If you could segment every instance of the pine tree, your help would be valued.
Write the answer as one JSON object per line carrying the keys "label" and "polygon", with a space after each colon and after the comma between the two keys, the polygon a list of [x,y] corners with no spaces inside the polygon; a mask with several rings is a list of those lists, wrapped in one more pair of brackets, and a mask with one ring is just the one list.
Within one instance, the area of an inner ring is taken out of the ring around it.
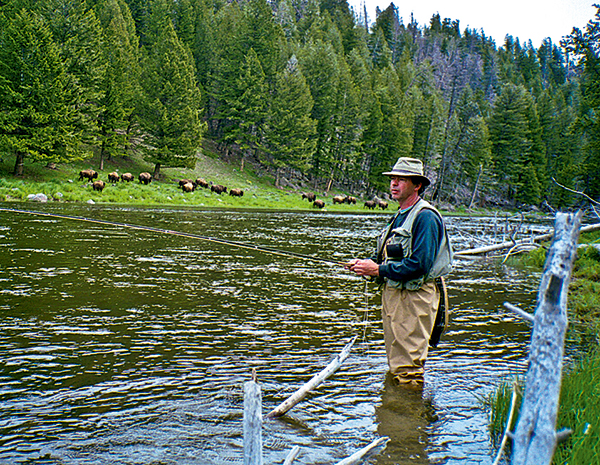
{"label": "pine tree", "polygon": [[231,103],[239,99],[238,90],[235,83],[239,76],[240,68],[245,59],[246,51],[244,50],[243,37],[247,35],[247,27],[245,19],[238,3],[234,2],[226,5],[215,15],[215,27],[214,60],[210,71],[206,90],[209,94],[210,98],[207,114],[210,134],[214,139],[220,142],[224,142],[224,135],[232,124],[230,120],[233,110]]}
{"label": "pine tree", "polygon": [[264,127],[267,114],[267,86],[261,63],[255,51],[251,48],[248,53],[238,76],[234,82],[234,93],[238,98],[228,102],[229,107],[229,120],[230,124],[224,136],[224,140],[234,144],[242,151],[241,171],[244,169],[244,159],[262,149],[264,136]]}
{"label": "pine tree", "polygon": [[[154,177],[159,178],[161,167],[180,167],[193,168],[196,163],[196,155],[200,147],[203,130],[201,119],[201,96],[196,82],[193,59],[189,51],[178,38],[170,20],[166,20],[159,9],[156,18],[152,18],[153,30],[157,31],[156,40],[149,48],[143,61],[142,88],[142,95],[138,109],[138,118],[144,138],[144,160],[155,164]],[[164,26],[161,30],[157,25]]]}
{"label": "pine tree", "polygon": [[582,100],[578,117],[577,128],[584,137],[583,159],[579,176],[579,190],[584,191],[589,196],[600,201],[600,120],[597,116],[600,111],[600,58],[598,54],[600,43],[600,5],[595,5],[597,9],[594,19],[588,22],[583,32],[576,27],[564,43],[566,48],[577,60],[577,65],[582,74],[581,83]]}
{"label": "pine tree", "polygon": [[396,71],[391,67],[387,67],[377,74],[374,88],[380,102],[382,115],[381,136],[369,175],[370,184],[383,191],[388,190],[387,179],[382,179],[381,173],[388,170],[400,156],[410,156],[412,148],[414,117],[413,109],[405,95]]}
{"label": "pine tree", "polygon": [[82,154],[78,150],[81,138],[77,123],[78,113],[71,103],[78,100],[74,96],[75,87],[66,69],[66,64],[61,57],[61,48],[53,39],[50,29],[42,17],[26,10],[22,10],[9,15],[0,14],[0,146],[2,150],[16,155],[14,175],[22,176],[24,159],[28,158],[34,161],[70,162],[81,158]]}
{"label": "pine tree", "polygon": [[332,150],[332,141],[334,137],[334,114],[337,108],[337,97],[338,83],[340,72],[336,55],[332,46],[321,41],[316,41],[303,49],[299,59],[301,70],[309,85],[314,103],[312,118],[317,121],[317,142],[312,163],[315,183],[319,181],[320,177],[329,175],[334,160]]}
{"label": "pine tree", "polygon": [[53,38],[60,48],[61,57],[65,65],[65,69],[72,79],[71,105],[77,109],[77,126],[87,145],[96,145],[99,133],[98,122],[101,109],[101,100],[104,96],[104,90],[101,84],[106,72],[106,64],[101,25],[93,9],[89,8],[84,0],[47,0],[43,2],[36,3],[36,7],[46,20]]}
{"label": "pine tree", "polygon": [[314,105],[309,87],[298,65],[296,57],[292,56],[284,70],[278,74],[272,102],[266,139],[269,147],[269,161],[276,169],[276,186],[280,186],[280,177],[283,170],[287,168],[291,168],[306,174],[309,168],[316,143],[316,121],[311,118],[311,113]]}
{"label": "pine tree", "polygon": [[506,196],[514,202],[519,200],[517,194],[522,191],[528,186],[522,182],[526,182],[534,187],[535,181],[530,167],[525,173],[525,160],[532,147],[532,142],[528,136],[529,129],[528,112],[529,101],[526,90],[521,86],[516,86],[512,84],[505,84],[495,104],[494,111],[489,122],[490,134],[492,145],[492,155],[494,162],[497,176]]}
{"label": "pine tree", "polygon": [[105,73],[100,88],[104,91],[100,103],[102,110],[97,121],[100,128],[100,168],[102,171],[105,158],[125,154],[128,130],[135,105],[136,97],[139,93],[138,83],[140,74],[139,70],[138,41],[132,17],[126,4],[123,0],[101,0],[95,6],[104,31],[104,52],[106,63]]}

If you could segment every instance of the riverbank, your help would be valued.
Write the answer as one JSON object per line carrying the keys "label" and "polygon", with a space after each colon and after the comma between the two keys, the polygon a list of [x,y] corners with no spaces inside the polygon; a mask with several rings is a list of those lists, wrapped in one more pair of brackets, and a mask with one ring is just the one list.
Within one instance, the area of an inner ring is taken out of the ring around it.
{"label": "riverbank", "polygon": [[[563,376],[557,422],[557,431],[565,428],[573,430],[569,439],[557,447],[552,464],[587,465],[600,462],[600,392],[597,387],[600,377],[600,351],[599,347],[600,321],[600,252],[592,247],[578,248],[578,255],[574,264],[568,297],[569,339],[577,344],[579,355],[563,368]],[[513,386],[506,382],[486,401],[491,411],[490,426],[491,434],[499,444],[509,413]],[[546,257],[546,248],[541,247],[536,250],[528,253],[517,259],[513,259],[513,265],[527,267],[540,271],[543,267]],[[598,243],[600,239],[600,232],[582,234],[579,243]],[[517,384],[523,389],[523,380],[518,380]],[[518,414],[510,430],[514,430]]]}

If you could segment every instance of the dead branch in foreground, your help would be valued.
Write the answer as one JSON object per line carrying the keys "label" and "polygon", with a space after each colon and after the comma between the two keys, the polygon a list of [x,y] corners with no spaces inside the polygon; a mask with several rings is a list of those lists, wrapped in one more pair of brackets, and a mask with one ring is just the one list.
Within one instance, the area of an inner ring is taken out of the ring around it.
{"label": "dead branch in foreground", "polygon": [[559,400],[564,350],[564,341],[567,325],[567,293],[579,235],[581,219],[583,215],[581,211],[576,214],[568,214],[558,213],[556,217],[554,238],[549,251],[538,294],[524,395],[517,427],[513,437],[513,446],[512,465],[545,465],[551,463],[559,436],[556,431],[556,422]]}

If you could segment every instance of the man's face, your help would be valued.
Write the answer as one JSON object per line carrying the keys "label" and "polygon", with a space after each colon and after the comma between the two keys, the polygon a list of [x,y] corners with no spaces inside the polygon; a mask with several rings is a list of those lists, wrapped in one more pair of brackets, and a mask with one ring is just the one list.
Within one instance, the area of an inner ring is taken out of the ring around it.
{"label": "man's face", "polygon": [[404,201],[414,194],[420,184],[415,184],[410,177],[398,176],[391,176],[390,185],[390,190],[392,198],[400,202]]}

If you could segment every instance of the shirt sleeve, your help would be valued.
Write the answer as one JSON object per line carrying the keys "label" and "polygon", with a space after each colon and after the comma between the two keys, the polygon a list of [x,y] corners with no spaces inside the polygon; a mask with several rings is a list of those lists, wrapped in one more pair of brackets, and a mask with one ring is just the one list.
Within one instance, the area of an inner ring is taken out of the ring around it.
{"label": "shirt sleeve", "polygon": [[431,269],[439,250],[443,233],[443,226],[441,218],[431,209],[423,209],[417,216],[414,221],[412,230],[413,240],[412,245],[413,251],[411,256],[399,261],[388,261],[388,263],[379,266],[379,276],[400,282],[407,282],[421,277],[427,274]]}

